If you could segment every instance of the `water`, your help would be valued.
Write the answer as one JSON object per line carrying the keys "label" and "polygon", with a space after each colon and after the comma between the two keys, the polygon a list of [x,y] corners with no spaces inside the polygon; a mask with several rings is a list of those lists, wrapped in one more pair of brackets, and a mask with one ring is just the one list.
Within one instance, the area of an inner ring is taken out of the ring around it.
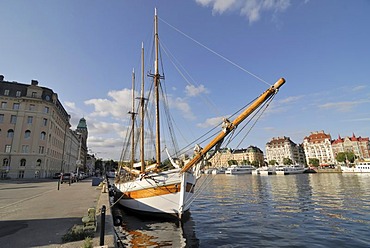
{"label": "water", "polygon": [[120,230],[125,247],[370,247],[370,174],[317,173],[319,174],[306,174],[279,176],[240,175],[236,176],[224,175],[208,175],[213,179],[198,198],[192,203],[190,219],[183,223],[146,221],[130,216],[125,216],[124,222]]}

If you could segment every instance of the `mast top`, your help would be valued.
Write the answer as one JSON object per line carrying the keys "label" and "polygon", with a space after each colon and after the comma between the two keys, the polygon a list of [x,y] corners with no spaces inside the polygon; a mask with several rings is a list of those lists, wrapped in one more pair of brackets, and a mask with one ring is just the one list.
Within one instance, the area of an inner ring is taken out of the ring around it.
{"label": "mast top", "polygon": [[157,8],[155,8],[155,16],[157,16]]}

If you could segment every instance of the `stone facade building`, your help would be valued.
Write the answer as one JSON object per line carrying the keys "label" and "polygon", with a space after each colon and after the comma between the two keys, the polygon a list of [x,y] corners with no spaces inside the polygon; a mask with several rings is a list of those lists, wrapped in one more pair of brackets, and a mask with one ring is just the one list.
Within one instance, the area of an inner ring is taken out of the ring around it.
{"label": "stone facade building", "polygon": [[343,152],[353,152],[357,158],[361,160],[368,159],[370,158],[370,144],[369,137],[364,138],[360,137],[356,137],[353,133],[352,137],[348,137],[342,138],[339,136],[337,140],[332,141],[332,147],[334,155],[334,158],[338,153]]}
{"label": "stone facade building", "polygon": [[70,116],[66,111],[59,100],[58,95],[48,88],[39,86],[37,80],[32,80],[30,84],[25,84],[5,81],[4,76],[0,75],[0,178],[46,178],[51,177],[56,173],[62,171],[74,171],[76,167],[81,138],[79,133],[70,129]]}
{"label": "stone facade building", "polygon": [[226,167],[230,164],[227,163],[231,160],[235,160],[239,165],[246,164],[249,160],[249,163],[255,163],[261,166],[264,164],[264,156],[262,151],[257,147],[253,146],[249,146],[248,148],[244,149],[236,149],[234,150],[227,148],[220,149],[209,161],[212,164],[209,166],[216,167],[222,167],[220,166]]}
{"label": "stone facade building", "polygon": [[266,158],[267,162],[274,160],[280,165],[283,165],[283,162],[284,158],[288,158],[292,160],[293,164],[297,164],[306,165],[305,155],[304,153],[303,146],[295,143],[288,137],[283,136],[285,137],[276,137],[272,138],[272,140],[267,143],[266,144]]}
{"label": "stone facade building", "polygon": [[319,160],[319,164],[323,166],[332,164],[336,164],[336,161],[334,157],[332,146],[331,138],[330,134],[327,134],[323,131],[316,131],[311,133],[309,136],[305,137],[303,141],[303,146],[306,158],[307,163],[309,163],[309,159],[312,158],[316,158]]}

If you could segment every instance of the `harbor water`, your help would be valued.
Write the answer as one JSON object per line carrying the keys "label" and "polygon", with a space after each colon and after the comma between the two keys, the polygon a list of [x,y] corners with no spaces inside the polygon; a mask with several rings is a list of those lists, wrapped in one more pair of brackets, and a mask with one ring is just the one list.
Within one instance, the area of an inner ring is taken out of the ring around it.
{"label": "harbor water", "polygon": [[[142,219],[126,214],[119,232],[124,247],[370,247],[370,174],[317,173],[280,176],[240,175],[205,175],[200,180],[212,179],[193,203],[188,220],[181,223],[175,222]],[[198,186],[203,182],[199,181]]]}

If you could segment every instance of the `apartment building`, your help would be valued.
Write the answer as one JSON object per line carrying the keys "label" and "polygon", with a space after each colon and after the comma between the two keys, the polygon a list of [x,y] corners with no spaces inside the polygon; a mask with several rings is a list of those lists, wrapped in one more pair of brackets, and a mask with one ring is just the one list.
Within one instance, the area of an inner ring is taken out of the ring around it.
{"label": "apartment building", "polygon": [[304,151],[302,145],[294,143],[289,137],[288,137],[282,136],[284,137],[273,137],[270,141],[266,143],[266,158],[267,162],[274,160],[279,164],[282,165],[283,163],[284,158],[288,158],[292,160],[293,164],[298,164],[305,165],[306,163]]}
{"label": "apartment building", "polygon": [[332,164],[336,164],[332,147],[332,143],[330,134],[327,134],[323,131],[314,131],[316,132],[311,132],[310,135],[305,137],[303,141],[303,146],[306,158],[307,163],[309,163],[309,159],[312,158],[316,158],[319,160],[319,164],[323,166]]}
{"label": "apartment building", "polygon": [[338,139],[332,141],[332,147],[334,155],[334,158],[338,153],[343,152],[353,152],[358,159],[362,160],[370,158],[370,144],[369,137],[364,138],[360,136],[356,137],[354,133],[353,133],[352,137],[346,136],[345,138],[341,138],[341,136],[338,136]]}
{"label": "apartment building", "polygon": [[0,75],[0,178],[46,178],[51,177],[56,173],[62,171],[74,171],[76,168],[76,162],[80,156],[81,150],[81,145],[86,150],[86,137],[82,134],[76,131],[71,130],[70,120],[70,116],[66,111],[59,100],[57,94],[50,89],[38,85],[38,81],[32,79],[31,84],[26,84],[15,82],[9,82],[4,80],[4,76]]}
{"label": "apartment building", "polygon": [[228,166],[228,162],[231,160],[235,160],[238,164],[244,164],[248,162],[249,160],[249,164],[256,161],[261,167],[264,163],[264,156],[262,150],[257,147],[253,146],[249,146],[248,148],[237,149],[223,148],[216,152],[216,154],[208,161],[210,162],[212,167],[219,167],[223,166],[224,167]]}

